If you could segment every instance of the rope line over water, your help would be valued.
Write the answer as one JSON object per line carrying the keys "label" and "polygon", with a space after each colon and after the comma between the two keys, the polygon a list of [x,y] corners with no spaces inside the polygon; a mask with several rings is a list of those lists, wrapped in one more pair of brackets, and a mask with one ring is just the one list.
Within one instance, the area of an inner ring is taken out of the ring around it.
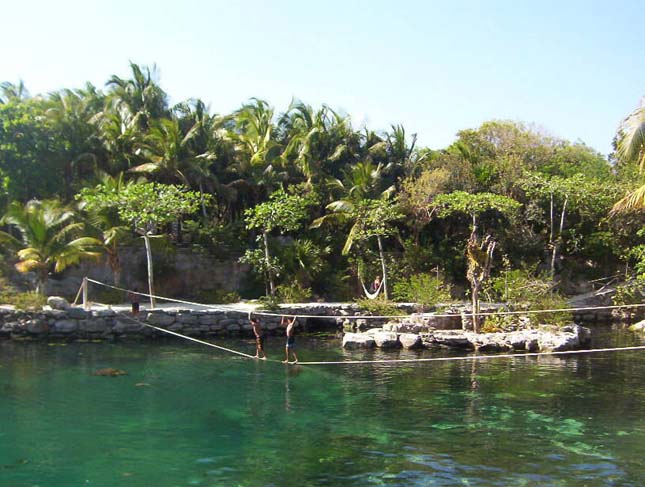
{"label": "rope line over water", "polygon": [[[542,352],[522,352],[511,354],[472,355],[465,356],[400,359],[354,360],[328,361],[299,361],[294,364],[312,366],[331,365],[392,364],[457,361],[474,361],[507,358],[571,355],[608,352],[641,350],[645,349],[645,345],[639,346],[578,350]],[[155,330],[223,351],[250,359],[257,359],[257,357],[235,350],[191,337],[160,327],[145,322],[119,311],[115,311],[119,316]],[[645,302],[644,304],[585,307],[551,310],[541,310],[487,313],[478,313],[481,316],[517,314],[558,312],[639,307],[645,306]],[[396,318],[401,319],[405,315],[379,316],[341,316],[295,315],[252,311],[253,315],[264,316],[287,317],[296,316],[304,318],[355,319],[373,319]],[[154,295],[157,299],[191,305],[219,311],[234,311],[243,314],[247,311],[232,309],[183,300]],[[86,281],[102,286],[146,297],[151,297],[151,295],[107,284],[86,277]],[[424,314],[435,316],[452,317],[456,314]],[[270,359],[264,359],[263,361],[275,363],[280,363],[281,361]],[[95,304],[108,308],[112,308],[104,303],[95,302]]]}
{"label": "rope line over water", "polygon": [[[181,334],[167,329],[155,326],[128,315],[122,312],[114,311],[119,315],[129,320],[133,321],[142,325],[159,331],[168,334],[175,336],[220,350],[248,358],[254,359],[255,357],[251,355],[221,346]],[[98,305],[109,308],[109,305],[96,302]]]}
{"label": "rope line over water", "polygon": [[[645,349],[645,345],[639,346],[594,349],[563,351],[541,352],[533,352],[508,354],[475,355],[451,357],[440,357],[405,359],[348,360],[342,361],[300,361],[293,363],[289,361],[289,365],[303,365],[310,366],[333,365],[342,365],[397,364],[412,363],[435,362],[458,361],[474,361],[504,358],[510,358],[588,354],[594,353],[639,350]],[[122,312],[115,311],[116,313],[130,320],[159,331],[220,350],[241,356],[249,359],[260,360],[256,357],[248,354],[191,337],[143,322]],[[281,363],[285,362],[272,359],[263,359],[262,362]],[[110,306],[100,303],[95,303],[106,308]]]}

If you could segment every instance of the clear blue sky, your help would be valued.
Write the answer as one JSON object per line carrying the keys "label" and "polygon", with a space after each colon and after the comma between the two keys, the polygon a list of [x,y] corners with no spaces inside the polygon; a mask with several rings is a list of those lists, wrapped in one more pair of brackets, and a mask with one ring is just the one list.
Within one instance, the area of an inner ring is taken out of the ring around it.
{"label": "clear blue sky", "polygon": [[356,126],[365,122],[373,130],[384,130],[394,123],[402,123],[410,133],[417,132],[421,144],[434,148],[447,147],[459,129],[473,128],[489,119],[510,119],[533,123],[558,137],[582,141],[604,153],[611,151],[611,140],[621,119],[634,109],[645,92],[645,28],[644,1],[441,1],[264,0],[164,1],[25,0],[3,3],[0,33],[0,81],[24,81],[32,94],[82,86],[88,80],[101,88],[111,74],[128,76],[128,61],[158,65],[162,85],[174,103],[193,96],[204,99],[215,113],[227,113],[252,96],[266,99],[282,112],[294,96],[316,107],[323,103],[350,114]]}

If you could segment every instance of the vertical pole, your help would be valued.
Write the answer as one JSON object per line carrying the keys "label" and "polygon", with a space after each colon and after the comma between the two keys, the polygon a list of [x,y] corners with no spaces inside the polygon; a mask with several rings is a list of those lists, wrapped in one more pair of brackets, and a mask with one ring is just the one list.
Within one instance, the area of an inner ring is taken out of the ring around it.
{"label": "vertical pole", "polygon": [[88,299],[88,284],[87,277],[84,277],[83,280],[82,289],[83,307],[86,311],[90,309],[90,305]]}

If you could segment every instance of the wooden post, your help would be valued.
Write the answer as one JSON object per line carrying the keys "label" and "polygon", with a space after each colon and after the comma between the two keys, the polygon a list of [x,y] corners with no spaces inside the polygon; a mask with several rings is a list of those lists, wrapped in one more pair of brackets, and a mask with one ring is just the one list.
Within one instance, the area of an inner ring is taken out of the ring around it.
{"label": "wooden post", "polygon": [[86,311],[90,309],[90,304],[88,298],[88,282],[87,277],[83,277],[82,293],[83,303],[83,307]]}

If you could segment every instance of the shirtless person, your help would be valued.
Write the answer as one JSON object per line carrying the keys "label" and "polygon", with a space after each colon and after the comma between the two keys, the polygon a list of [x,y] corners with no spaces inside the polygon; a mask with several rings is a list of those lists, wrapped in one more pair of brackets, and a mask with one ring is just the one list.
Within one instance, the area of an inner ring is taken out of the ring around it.
{"label": "shirtless person", "polygon": [[289,363],[289,351],[292,354],[294,359],[292,363],[297,363],[298,361],[297,356],[295,350],[295,341],[294,330],[297,316],[294,316],[290,321],[283,315],[281,322],[281,326],[284,326],[286,322],[286,331],[287,341],[285,351],[286,358],[282,363]]}
{"label": "shirtless person", "polygon": [[[249,319],[251,326],[256,339],[256,354],[254,358],[260,358],[266,361],[266,354],[264,350],[264,339],[265,339],[261,323],[256,317],[250,316]],[[262,357],[259,355],[262,354]]]}

